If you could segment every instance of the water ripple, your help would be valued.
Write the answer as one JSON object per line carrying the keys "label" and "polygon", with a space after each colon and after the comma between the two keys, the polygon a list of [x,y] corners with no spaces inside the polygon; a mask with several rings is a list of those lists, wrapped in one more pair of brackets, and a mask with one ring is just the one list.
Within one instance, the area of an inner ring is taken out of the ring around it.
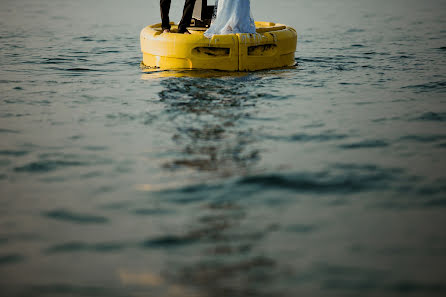
{"label": "water ripple", "polygon": [[30,153],[29,151],[17,150],[0,150],[0,155],[6,156],[10,156],[17,157],[24,156]]}
{"label": "water ripple", "polygon": [[374,189],[384,189],[386,184],[393,178],[393,174],[382,170],[380,171],[372,171],[359,174],[341,174],[333,175],[327,171],[315,173],[301,173],[286,175],[277,175],[277,174],[262,176],[256,176],[243,178],[239,183],[243,185],[256,185],[260,187],[270,187],[282,189],[294,190],[300,192],[309,192],[330,194],[343,193],[352,193]]}
{"label": "water ripple", "polygon": [[423,84],[411,85],[403,87],[403,89],[413,89],[415,93],[416,92],[445,92],[446,90],[446,81],[438,81],[434,82],[430,82]]}
{"label": "water ripple", "polygon": [[390,144],[386,141],[378,139],[374,139],[376,140],[366,140],[354,143],[344,144],[339,146],[340,148],[345,149],[360,149],[375,148],[379,148],[388,147]]}
{"label": "water ripple", "polygon": [[61,221],[65,221],[74,223],[83,224],[103,224],[109,222],[108,218],[102,216],[94,215],[79,213],[75,213],[71,211],[62,209],[57,209],[59,210],[54,210],[42,213],[45,217]]}
{"label": "water ripple", "polygon": [[146,248],[163,248],[178,247],[184,245],[195,243],[197,242],[198,238],[190,236],[180,236],[170,235],[166,235],[157,238],[149,239],[142,243],[142,246]]}
{"label": "water ripple", "polygon": [[421,121],[426,121],[441,122],[445,122],[446,120],[446,112],[427,112],[425,113],[414,119],[414,120]]}
{"label": "water ripple", "polygon": [[112,288],[108,287],[94,286],[90,286],[72,285],[67,282],[66,284],[54,283],[56,284],[42,285],[26,286],[24,289],[24,296],[76,296],[113,297],[123,296],[123,292],[120,292],[120,289]]}
{"label": "water ripple", "polygon": [[400,281],[393,284],[389,286],[389,289],[401,293],[408,294],[412,293],[423,292],[423,296],[427,294],[427,292],[432,293],[446,293],[446,285],[442,283],[428,282],[409,281]]}
{"label": "water ripple", "polygon": [[15,254],[0,254],[0,266],[6,265],[13,264],[20,262],[21,262],[26,258],[22,255],[13,253]]}
{"label": "water ripple", "polygon": [[0,133],[11,134],[16,134],[20,133],[20,131],[11,129],[0,128]]}
{"label": "water ripple", "polygon": [[323,132],[319,134],[314,134],[300,133],[294,134],[290,136],[265,135],[262,136],[268,139],[269,139],[285,141],[289,141],[294,142],[292,141],[301,142],[325,142],[332,141],[341,140],[345,139],[349,137],[347,134],[339,134],[328,131],[329,132]]}
{"label": "water ripple", "polygon": [[18,172],[35,173],[48,172],[56,170],[62,168],[77,166],[83,166],[89,164],[84,162],[78,161],[56,160],[44,160],[46,161],[41,160],[43,161],[38,161],[32,162],[22,166],[16,167],[15,166],[14,171]]}
{"label": "water ripple", "polygon": [[129,245],[125,243],[111,242],[96,243],[92,244],[78,241],[72,241],[74,242],[69,242],[61,244],[54,245],[46,249],[45,252],[49,254],[65,253],[82,252],[96,252],[100,253],[113,252],[120,251]]}
{"label": "water ripple", "polygon": [[439,141],[444,140],[446,139],[446,135],[440,134],[430,134],[432,135],[426,134],[422,134],[424,135],[407,135],[400,138],[400,140],[406,141],[410,141],[424,143],[430,143]]}

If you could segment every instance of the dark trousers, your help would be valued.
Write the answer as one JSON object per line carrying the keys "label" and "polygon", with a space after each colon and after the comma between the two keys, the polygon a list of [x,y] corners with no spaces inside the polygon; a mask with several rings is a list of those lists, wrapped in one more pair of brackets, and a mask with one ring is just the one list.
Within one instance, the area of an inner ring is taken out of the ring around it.
{"label": "dark trousers", "polygon": [[[196,0],[185,0],[185,4],[184,6],[182,18],[179,24],[178,29],[180,33],[184,33],[187,29],[191,22],[193,12],[195,3]],[[162,28],[165,29],[170,29],[169,18],[169,13],[171,4],[171,0],[160,0],[161,15],[162,23]]]}

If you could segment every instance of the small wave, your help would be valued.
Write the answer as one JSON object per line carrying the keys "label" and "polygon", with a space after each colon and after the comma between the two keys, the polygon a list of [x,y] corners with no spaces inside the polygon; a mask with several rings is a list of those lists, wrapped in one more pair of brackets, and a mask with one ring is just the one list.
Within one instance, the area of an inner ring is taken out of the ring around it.
{"label": "small wave", "polygon": [[140,216],[147,216],[160,215],[169,214],[172,212],[166,209],[151,209],[143,208],[139,208],[131,211],[134,214]]}
{"label": "small wave", "polygon": [[[347,70],[351,70],[343,65],[339,64],[340,65],[334,65],[333,68],[335,70],[343,71]],[[340,83],[343,84],[347,84],[345,83]]]}
{"label": "small wave", "polygon": [[437,181],[427,184],[422,185],[416,192],[420,195],[431,197],[435,195],[442,194],[446,193],[446,184],[445,180],[437,180]]}
{"label": "small wave", "polygon": [[419,121],[432,121],[445,122],[446,120],[446,112],[427,112],[416,118],[414,118],[414,120]]}
{"label": "small wave", "polygon": [[378,189],[385,189],[388,182],[393,179],[393,174],[383,170],[360,173],[332,174],[328,172],[320,172],[311,174],[305,173],[286,175],[279,175],[275,174],[259,176],[246,177],[239,181],[239,185],[257,185],[261,187],[276,188],[292,190],[300,192],[309,192],[330,194],[341,193],[353,193],[367,190]]}
{"label": "small wave", "polygon": [[43,213],[43,216],[53,219],[61,221],[65,221],[74,223],[85,224],[101,224],[106,223],[109,221],[106,217],[94,215],[75,213],[67,210],[61,209],[59,210],[54,210],[46,212]]}
{"label": "small wave", "polygon": [[74,140],[78,140],[83,138],[85,136],[81,135],[75,135],[71,136],[67,139]]}
{"label": "small wave", "polygon": [[[428,201],[427,201],[423,203],[423,206],[428,207],[438,208],[441,207],[446,207],[446,199],[433,199]],[[444,189],[442,193],[446,193],[446,192]]]}
{"label": "small wave", "polygon": [[119,113],[107,114],[106,116],[107,120],[111,121],[113,125],[126,122],[135,121],[135,120],[140,122],[144,125],[149,125],[153,123],[154,121],[158,119],[158,115],[154,114],[150,112],[142,112],[134,114],[130,113],[118,112]]}
{"label": "small wave", "polygon": [[425,143],[437,142],[438,141],[444,140],[446,139],[446,135],[407,135],[402,137],[401,136],[400,140],[407,141],[411,141]]}
{"label": "small wave", "polygon": [[95,69],[85,68],[69,68],[64,70],[68,71],[81,72],[99,71]]}
{"label": "small wave", "polygon": [[340,148],[345,149],[353,149],[372,148],[377,148],[388,147],[389,145],[389,143],[383,140],[366,140],[355,143],[345,144],[339,146]]}
{"label": "small wave", "polygon": [[335,55],[337,56],[321,57],[311,57],[303,58],[305,57],[298,58],[298,61],[301,62],[323,63],[333,63],[337,62],[347,64],[357,64],[357,62],[352,60],[363,59],[369,60],[372,58],[368,56],[348,55]]}
{"label": "small wave", "polygon": [[306,125],[302,126],[302,128],[307,129],[316,128],[320,128],[325,126],[326,124],[321,122],[319,123],[313,123]]}
{"label": "small wave", "polygon": [[402,119],[399,117],[385,118],[385,117],[383,118],[378,118],[371,120],[372,122],[377,123],[392,121],[397,121]]}
{"label": "small wave", "polygon": [[98,54],[102,54],[115,53],[119,53],[122,51],[116,50],[102,50],[94,53]]}
{"label": "small wave", "polygon": [[315,134],[299,133],[289,136],[282,136],[264,135],[265,138],[277,140],[297,142],[323,142],[341,140],[348,138],[348,135],[344,134],[339,134],[333,133],[326,132],[319,134]]}
{"label": "small wave", "polygon": [[89,252],[101,252],[99,253],[108,252],[113,252],[121,250],[127,248],[128,244],[124,243],[114,242],[110,242],[94,243],[94,244],[77,241],[73,241],[75,242],[71,242],[60,244],[54,245],[46,249],[46,253],[50,254],[61,253],[68,253],[88,251]]}
{"label": "small wave", "polygon": [[23,81],[19,80],[10,80],[0,79],[0,84],[13,84],[11,83],[18,84],[23,83]]}
{"label": "small wave", "polygon": [[6,265],[13,264],[20,262],[22,262],[25,258],[25,257],[19,254],[13,253],[11,254],[6,254],[0,255],[0,266]]}
{"label": "small wave", "polygon": [[364,29],[356,28],[352,28],[348,30],[347,29],[346,33],[361,33],[366,31]]}
{"label": "small wave", "polygon": [[30,152],[28,151],[24,151],[18,150],[12,151],[14,150],[0,150],[0,155],[7,156],[9,156],[18,157],[26,155]]}
{"label": "small wave", "polygon": [[413,89],[417,92],[421,93],[422,92],[427,92],[438,91],[442,92],[446,91],[446,81],[439,81],[435,82],[431,82],[423,84],[413,85],[405,86],[401,88],[406,89]]}
{"label": "small wave", "polygon": [[156,237],[156,238],[149,239],[143,242],[142,245],[145,248],[163,248],[176,247],[196,242],[199,239],[188,236],[166,235],[165,235],[165,236]]}
{"label": "small wave", "polygon": [[6,134],[8,133],[13,134],[17,134],[21,132],[17,130],[8,129],[0,128],[0,133],[4,133]]}
{"label": "small wave", "polygon": [[290,232],[302,234],[306,234],[311,233],[317,230],[318,230],[318,226],[314,225],[302,224],[294,224],[296,225],[292,225],[286,228],[286,230]]}
{"label": "small wave", "polygon": [[386,191],[392,189],[397,191],[401,188],[406,187],[405,193],[409,192],[413,193],[415,189],[410,186],[414,181],[413,176],[406,175],[403,169],[397,168],[385,168],[370,164],[335,164],[326,170],[313,172],[281,173],[275,173],[245,176],[231,182],[223,184],[207,184],[203,183],[175,189],[164,190],[152,193],[164,201],[168,201],[177,204],[182,204],[197,203],[203,201],[219,201],[218,198],[229,197],[249,197],[255,192],[273,190],[285,191],[299,193],[335,195],[340,193],[345,194],[353,194],[362,192],[379,191]]}
{"label": "small wave", "polygon": [[326,263],[317,263],[306,273],[311,274],[312,278],[321,279],[323,288],[333,290],[338,289],[351,290],[364,290],[378,287],[382,280],[387,277],[386,271],[380,269],[368,268],[357,266],[341,265],[337,265]]}
{"label": "small wave", "polygon": [[61,64],[69,62],[71,62],[75,59],[59,58],[45,58],[43,61],[44,64]]}
{"label": "small wave", "polygon": [[84,147],[85,150],[92,151],[104,151],[108,149],[108,147],[104,146],[88,146]]}
{"label": "small wave", "polygon": [[79,40],[87,42],[91,42],[96,40],[92,39],[94,38],[90,36],[81,36],[80,37],[76,37],[72,38],[75,40]]}
{"label": "small wave", "polygon": [[87,179],[99,177],[104,175],[104,172],[100,171],[90,171],[84,174],[81,174],[79,177],[82,179]]}
{"label": "small wave", "polygon": [[414,56],[404,55],[401,55],[397,56],[393,56],[389,58],[390,60],[394,61],[404,59],[412,59],[413,57]]}
{"label": "small wave", "polygon": [[434,293],[446,292],[446,285],[441,283],[423,283],[415,281],[410,280],[408,281],[401,281],[394,284],[389,287],[390,290],[395,291],[402,293],[408,294],[412,293],[421,292],[423,292],[425,295],[427,292]]}
{"label": "small wave", "polygon": [[80,286],[69,284],[67,281],[67,284],[59,283],[44,285],[38,285],[26,286],[22,288],[23,294],[22,296],[84,296],[107,297],[115,297],[128,295],[118,289],[114,288],[115,289],[98,286]]}
{"label": "small wave", "polygon": [[87,165],[87,163],[78,161],[55,160],[41,160],[43,161],[38,161],[32,162],[22,166],[14,168],[14,171],[18,172],[37,173],[48,172],[56,170],[62,168],[70,167]]}

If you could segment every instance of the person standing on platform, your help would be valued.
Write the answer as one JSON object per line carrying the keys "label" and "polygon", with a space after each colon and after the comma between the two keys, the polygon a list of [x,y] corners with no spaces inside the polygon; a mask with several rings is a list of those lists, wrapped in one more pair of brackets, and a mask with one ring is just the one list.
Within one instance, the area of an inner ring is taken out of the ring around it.
{"label": "person standing on platform", "polygon": [[[185,0],[185,4],[184,6],[182,18],[178,26],[178,33],[185,34],[191,34],[187,29],[191,22],[194,8],[196,0]],[[171,4],[171,0],[160,0],[161,16],[163,33],[170,33],[171,25],[170,27],[169,13]]]}

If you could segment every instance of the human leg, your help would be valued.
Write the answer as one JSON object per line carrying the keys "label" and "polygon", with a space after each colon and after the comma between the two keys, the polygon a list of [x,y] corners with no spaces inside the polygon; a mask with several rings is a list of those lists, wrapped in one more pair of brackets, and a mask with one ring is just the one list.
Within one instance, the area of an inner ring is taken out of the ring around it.
{"label": "human leg", "polygon": [[181,20],[179,24],[179,33],[183,33],[187,32],[187,28],[190,24],[192,19],[192,16],[194,8],[195,2],[197,0],[186,0],[185,3],[183,11],[183,15]]}
{"label": "human leg", "polygon": [[161,12],[162,28],[164,30],[170,30],[171,26],[170,27],[169,13],[171,4],[171,0],[160,0],[160,8]]}

